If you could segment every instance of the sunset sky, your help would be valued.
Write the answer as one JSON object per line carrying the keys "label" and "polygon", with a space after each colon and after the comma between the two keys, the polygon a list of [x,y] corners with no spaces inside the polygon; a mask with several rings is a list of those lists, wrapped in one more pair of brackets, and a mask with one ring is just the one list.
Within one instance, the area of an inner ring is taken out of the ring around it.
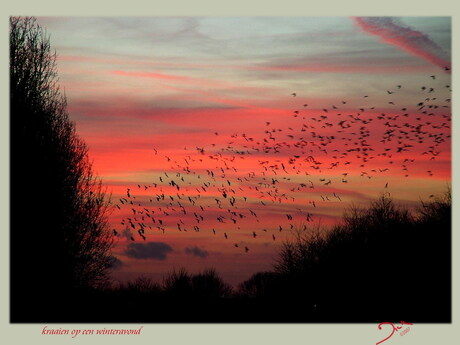
{"label": "sunset sky", "polygon": [[291,237],[291,228],[323,226],[324,230],[341,220],[342,212],[352,204],[363,207],[383,193],[389,193],[397,202],[412,207],[445,191],[451,180],[451,58],[451,21],[449,17],[148,17],[39,17],[38,22],[45,28],[58,55],[59,83],[67,98],[70,118],[75,121],[79,135],[86,141],[96,174],[102,178],[114,206],[109,227],[117,233],[113,254],[119,261],[113,277],[122,280],[131,279],[143,274],[160,281],[165,273],[184,267],[193,273],[213,267],[230,283],[236,285],[256,272],[271,269],[282,242]]}

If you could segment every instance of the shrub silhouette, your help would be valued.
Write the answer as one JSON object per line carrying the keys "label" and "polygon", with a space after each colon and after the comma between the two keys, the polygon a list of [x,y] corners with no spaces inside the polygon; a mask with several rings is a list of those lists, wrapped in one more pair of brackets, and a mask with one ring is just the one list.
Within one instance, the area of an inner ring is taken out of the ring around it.
{"label": "shrub silhouette", "polygon": [[167,275],[163,282],[162,286],[165,293],[169,297],[195,299],[214,299],[230,297],[232,293],[232,289],[230,285],[223,281],[223,280],[214,269],[207,269],[200,273],[193,275],[191,275],[183,268],[178,271],[174,271]]}
{"label": "shrub silhouette", "polygon": [[179,271],[174,270],[170,273],[163,279],[163,283],[162,285],[163,289],[168,296],[183,298],[190,298],[192,293],[191,282],[191,277],[187,271],[183,268],[177,270]]}
{"label": "shrub silhouette", "polygon": [[130,294],[141,296],[143,297],[146,296],[154,297],[160,294],[162,291],[161,285],[155,282],[150,278],[144,276],[140,276],[133,281],[130,281],[125,284],[121,284],[118,290],[126,292]]}
{"label": "shrub silhouette", "polygon": [[[10,22],[10,112],[11,156],[11,321],[42,321],[47,319],[46,313],[53,314],[53,305],[58,309],[61,304],[56,302],[73,294],[78,290],[85,290],[96,286],[107,278],[106,272],[110,264],[111,235],[106,231],[109,206],[101,181],[93,175],[87,147],[76,133],[74,123],[70,121],[66,109],[66,100],[59,90],[55,55],[51,51],[49,38],[34,18],[23,18],[11,17]],[[30,282],[36,284],[31,288]]]}
{"label": "shrub silhouette", "polygon": [[231,285],[224,282],[214,269],[208,269],[196,274],[190,274],[183,268],[178,270],[174,270],[166,275],[161,284],[154,282],[151,278],[143,276],[125,283],[119,283],[116,287],[113,283],[110,288],[105,289],[94,303],[98,310],[103,310],[102,314],[96,316],[95,321],[114,322],[184,322],[207,322],[226,321],[234,315],[228,312],[229,305],[233,302]]}
{"label": "shrub silhouette", "polygon": [[251,276],[251,278],[239,284],[237,294],[238,297],[249,298],[263,299],[264,298],[272,298],[282,294],[281,288],[283,283],[280,280],[280,274],[273,272],[257,272]]}
{"label": "shrub silhouette", "polygon": [[214,269],[208,269],[200,273],[196,274],[192,276],[191,281],[193,296],[200,299],[211,299],[226,298],[231,297],[232,293],[232,289],[230,285],[225,282],[218,274]]}

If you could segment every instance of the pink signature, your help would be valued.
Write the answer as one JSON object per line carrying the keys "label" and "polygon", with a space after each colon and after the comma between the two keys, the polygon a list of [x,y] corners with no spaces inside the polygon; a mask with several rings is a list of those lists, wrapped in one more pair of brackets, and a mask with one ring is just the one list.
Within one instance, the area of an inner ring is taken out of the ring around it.
{"label": "pink signature", "polygon": [[[387,340],[397,331],[403,327],[401,326],[395,326],[393,323],[389,322],[383,322],[378,325],[378,329],[380,330],[382,329],[382,325],[386,324],[390,325],[392,330],[390,335],[382,340],[376,343],[376,345],[378,345],[383,342]],[[408,325],[412,325],[414,324],[402,321],[400,323],[402,326],[403,324]],[[407,328],[400,334],[403,335],[410,329],[408,328]],[[404,334],[403,333],[404,331]]]}

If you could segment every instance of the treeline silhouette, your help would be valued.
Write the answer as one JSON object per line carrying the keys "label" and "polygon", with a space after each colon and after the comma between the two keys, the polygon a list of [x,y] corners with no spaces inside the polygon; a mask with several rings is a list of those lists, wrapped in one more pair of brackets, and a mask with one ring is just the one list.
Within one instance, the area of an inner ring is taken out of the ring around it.
{"label": "treeline silhouette", "polygon": [[234,289],[223,280],[215,270],[209,270],[196,274],[190,274],[184,269],[169,273],[160,284],[143,275],[135,280],[93,291],[93,296],[81,305],[96,311],[82,318],[71,316],[67,321],[140,322],[204,322],[208,323],[219,322],[295,323],[306,322],[341,323],[372,323],[405,321],[415,323],[451,323],[451,195],[449,190],[442,196],[423,203],[413,213],[397,205],[388,195],[384,195],[363,209],[352,205],[344,215],[341,223],[330,229],[317,227],[312,229],[301,227],[294,232],[292,240],[285,242],[271,271],[257,273]]}
{"label": "treeline silhouette", "polygon": [[107,280],[107,273],[111,262],[110,251],[112,240],[107,228],[108,201],[101,181],[93,174],[85,143],[78,136],[66,110],[66,100],[57,83],[56,54],[51,51],[49,38],[34,18],[10,17],[10,200],[11,204],[10,259],[11,322],[41,321],[47,314],[54,315],[64,306],[68,306],[74,298],[86,289],[92,289]]}

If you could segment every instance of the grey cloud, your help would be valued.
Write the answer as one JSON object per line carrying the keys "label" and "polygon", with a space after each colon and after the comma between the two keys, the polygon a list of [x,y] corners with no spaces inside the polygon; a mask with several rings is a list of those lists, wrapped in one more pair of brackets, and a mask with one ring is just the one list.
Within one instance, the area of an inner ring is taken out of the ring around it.
{"label": "grey cloud", "polygon": [[172,247],[165,243],[161,242],[150,242],[146,243],[130,243],[124,253],[128,256],[132,258],[139,259],[143,259],[164,260],[167,258],[167,254],[173,251]]}
{"label": "grey cloud", "polygon": [[185,253],[191,255],[196,256],[201,258],[205,258],[209,255],[208,251],[207,251],[196,246],[192,247],[189,247],[185,248]]}

